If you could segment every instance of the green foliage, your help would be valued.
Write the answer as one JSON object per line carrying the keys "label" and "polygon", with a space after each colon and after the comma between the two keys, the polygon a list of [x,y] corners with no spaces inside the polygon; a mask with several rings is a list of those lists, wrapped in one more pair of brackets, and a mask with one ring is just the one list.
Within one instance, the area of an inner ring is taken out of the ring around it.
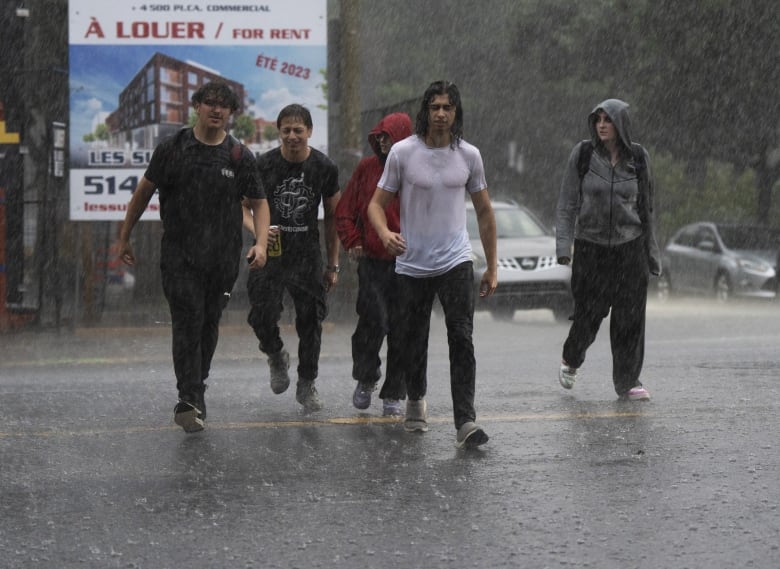
{"label": "green foliage", "polygon": [[279,134],[278,129],[274,126],[269,124],[264,127],[263,132],[263,139],[266,141],[271,142],[277,139]]}
{"label": "green foliage", "polygon": [[233,125],[232,132],[238,139],[245,142],[253,139],[256,128],[253,118],[245,113],[235,118]]}
{"label": "green foliage", "polygon": [[[559,139],[568,148],[585,134],[584,119],[590,106],[607,97],[619,97],[631,103],[635,140],[669,154],[665,157],[650,155],[654,163],[668,161],[670,169],[656,166],[657,175],[670,178],[660,185],[669,192],[656,207],[666,231],[675,224],[702,219],[766,222],[771,210],[772,187],[780,175],[780,167],[763,158],[780,146],[778,85],[780,81],[780,24],[775,1],[751,0],[742,3],[714,0],[681,3],[676,0],[604,0],[579,4],[564,0],[526,0],[518,24],[516,52],[535,87],[547,100],[530,99],[536,112],[535,131],[525,131],[524,147],[557,149]],[[534,187],[549,175],[549,163],[531,157],[528,175]],[[552,164],[563,160],[562,151]],[[667,156],[675,156],[681,163],[675,163]],[[569,115],[578,122],[567,122]]]}
{"label": "green foliage", "polygon": [[101,141],[105,141],[109,139],[110,133],[108,127],[105,123],[101,123],[96,126],[95,131],[87,134],[83,135],[82,140],[87,143],[91,143],[99,140]]}
{"label": "green foliage", "polygon": [[95,131],[95,139],[104,141],[108,140],[110,135],[108,127],[105,123],[101,123],[96,126]]}
{"label": "green foliage", "polygon": [[[324,101],[328,101],[328,90],[327,73],[327,69],[320,69],[318,74],[322,77],[322,81],[316,85],[322,90],[322,92]],[[327,104],[318,104],[317,107],[322,110],[327,110]]]}
{"label": "green foliage", "polygon": [[701,181],[696,183],[687,172],[689,164],[682,160],[677,160],[668,153],[650,151],[652,166],[656,186],[655,207],[659,243],[664,244],[675,231],[684,225],[698,221],[757,223],[755,208],[756,198],[756,188],[755,173],[750,169],[738,173],[733,165],[713,160],[706,160]]}

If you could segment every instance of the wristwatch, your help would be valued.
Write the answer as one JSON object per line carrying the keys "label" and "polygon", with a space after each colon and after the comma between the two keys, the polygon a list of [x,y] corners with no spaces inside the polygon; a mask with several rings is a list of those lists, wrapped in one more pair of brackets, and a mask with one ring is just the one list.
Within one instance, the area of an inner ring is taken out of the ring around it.
{"label": "wristwatch", "polygon": [[326,267],[326,271],[338,274],[340,270],[339,265],[327,265]]}

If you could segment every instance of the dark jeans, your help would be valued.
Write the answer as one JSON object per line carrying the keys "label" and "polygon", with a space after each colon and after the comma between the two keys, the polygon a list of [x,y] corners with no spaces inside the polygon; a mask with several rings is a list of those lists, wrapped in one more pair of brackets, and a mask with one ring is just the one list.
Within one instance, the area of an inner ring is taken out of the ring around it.
{"label": "dark jeans", "polygon": [[472,338],[475,295],[472,263],[469,261],[461,264],[444,274],[435,277],[415,278],[403,275],[397,275],[399,294],[399,321],[398,331],[402,347],[400,359],[406,382],[408,398],[412,400],[418,400],[424,397],[427,391],[427,359],[431,312],[434,300],[437,295],[444,312],[448,339],[450,366],[450,379],[455,427],[459,428],[465,423],[476,419],[474,406],[476,365]]}
{"label": "dark jeans", "polygon": [[575,241],[572,265],[572,291],[575,303],[573,322],[563,348],[563,360],[569,365],[578,369],[584,361],[587,349],[594,341],[602,320],[610,313],[610,337],[613,362],[613,381],[615,390],[620,396],[633,387],[642,385],[639,380],[644,358],[646,304],[649,269],[643,237],[615,247],[603,246],[581,240]]}
{"label": "dark jeans", "polygon": [[162,266],[162,285],[170,310],[172,325],[172,351],[174,368],[180,400],[196,403],[202,399],[205,388],[205,380],[209,375],[211,363],[218,341],[220,319],[237,276],[237,269],[223,268],[207,272],[178,264],[174,267]]}
{"label": "dark jeans", "polygon": [[397,288],[394,261],[389,261],[364,257],[359,260],[358,271],[358,295],[356,305],[358,321],[352,337],[353,378],[362,383],[372,383],[377,381],[381,375],[381,364],[380,351],[385,338],[387,336],[387,356],[385,380],[378,396],[383,399],[404,399],[406,395],[406,388],[403,376],[398,368],[398,355],[397,336],[394,332],[394,312],[397,308]]}
{"label": "dark jeans", "polygon": [[283,294],[286,289],[294,302],[295,314],[295,326],[299,340],[298,349],[298,378],[304,380],[314,380],[318,375],[318,363],[321,346],[322,322],[327,314],[326,293],[322,280],[322,264],[317,251],[318,259],[300,259],[295,266],[287,266],[280,261],[270,259],[264,268],[257,270],[250,270],[247,285],[251,308],[247,319],[259,341],[260,350],[267,354],[278,353],[284,345],[280,335],[279,322],[283,309]]}

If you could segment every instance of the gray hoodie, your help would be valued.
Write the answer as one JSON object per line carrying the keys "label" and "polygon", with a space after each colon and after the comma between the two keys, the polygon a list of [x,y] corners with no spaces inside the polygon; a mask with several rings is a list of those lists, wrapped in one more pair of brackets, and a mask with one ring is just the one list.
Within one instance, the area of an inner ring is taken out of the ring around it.
{"label": "gray hoodie", "polygon": [[[632,159],[621,160],[614,168],[600,144],[595,125],[598,111],[604,111],[610,118],[624,146],[630,150],[632,143],[627,103],[617,99],[607,99],[596,106],[588,117],[588,122],[593,150],[588,171],[581,182],[577,166],[582,144],[578,143],[571,152],[561,186],[556,212],[557,257],[571,257],[574,239],[580,239],[606,246],[625,244],[644,235],[647,240],[648,260],[651,273],[660,275],[660,256],[656,242],[653,225],[653,178],[648,154],[644,149],[647,183],[644,201],[639,200],[640,190]],[[640,203],[645,204],[646,210],[640,213]]]}

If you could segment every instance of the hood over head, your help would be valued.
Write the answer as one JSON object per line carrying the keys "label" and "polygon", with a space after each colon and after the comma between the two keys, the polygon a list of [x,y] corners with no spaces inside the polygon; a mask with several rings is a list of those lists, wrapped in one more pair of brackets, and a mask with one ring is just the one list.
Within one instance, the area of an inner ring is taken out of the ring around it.
{"label": "hood over head", "polygon": [[411,119],[407,113],[399,112],[387,115],[377,123],[377,125],[368,133],[368,141],[375,154],[379,157],[384,159],[379,144],[376,139],[376,135],[383,132],[388,134],[394,144],[399,141],[412,135],[412,123]]}
{"label": "hood over head", "polygon": [[630,151],[632,142],[630,120],[628,110],[630,104],[618,99],[607,99],[595,106],[588,118],[588,122],[591,138],[596,147],[599,141],[595,126],[598,112],[603,111],[609,116],[622,142]]}

